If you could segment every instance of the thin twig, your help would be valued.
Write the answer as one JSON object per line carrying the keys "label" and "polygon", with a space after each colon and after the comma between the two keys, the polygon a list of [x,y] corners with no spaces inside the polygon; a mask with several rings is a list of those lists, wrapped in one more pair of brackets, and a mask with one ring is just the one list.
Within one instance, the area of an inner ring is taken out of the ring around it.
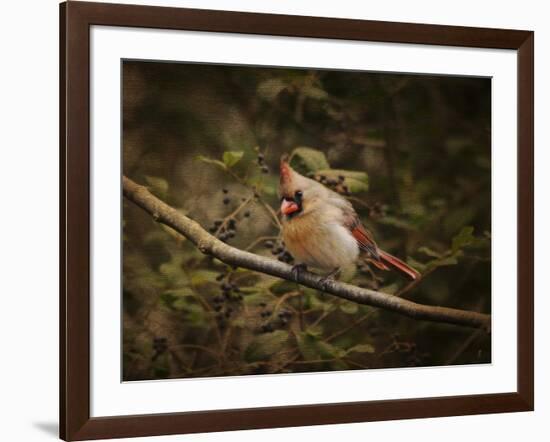
{"label": "thin twig", "polygon": [[233,212],[226,216],[221,224],[216,231],[215,234],[216,237],[220,234],[222,230],[226,228],[230,220],[232,219],[249,204],[253,197],[250,197],[244,200]]}
{"label": "thin twig", "polygon": [[329,342],[346,333],[353,328],[363,322],[367,319],[372,315],[372,312],[370,312],[359,318],[343,329],[336,332],[330,336],[325,339],[328,343]]}
{"label": "thin twig", "polygon": [[252,243],[245,248],[246,251],[250,251],[251,250],[255,247],[261,243],[265,241],[272,240],[276,240],[279,238],[276,236],[262,236],[253,241]]}

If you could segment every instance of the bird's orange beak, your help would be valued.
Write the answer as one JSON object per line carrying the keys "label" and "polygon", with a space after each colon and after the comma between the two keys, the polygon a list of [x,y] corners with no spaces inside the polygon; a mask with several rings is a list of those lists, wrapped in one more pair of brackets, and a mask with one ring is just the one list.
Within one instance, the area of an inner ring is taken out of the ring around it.
{"label": "bird's orange beak", "polygon": [[297,203],[291,200],[283,199],[281,205],[281,213],[284,215],[288,215],[293,213],[299,210],[299,207]]}

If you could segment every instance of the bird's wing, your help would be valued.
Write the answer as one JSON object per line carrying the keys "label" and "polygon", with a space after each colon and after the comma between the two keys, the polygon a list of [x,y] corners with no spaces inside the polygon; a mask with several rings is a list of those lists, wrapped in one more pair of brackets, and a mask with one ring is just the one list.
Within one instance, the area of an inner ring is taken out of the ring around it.
{"label": "bird's wing", "polygon": [[378,248],[370,232],[364,227],[355,211],[352,208],[344,211],[344,225],[351,233],[357,242],[361,250],[367,253],[372,258],[378,261],[380,258]]}

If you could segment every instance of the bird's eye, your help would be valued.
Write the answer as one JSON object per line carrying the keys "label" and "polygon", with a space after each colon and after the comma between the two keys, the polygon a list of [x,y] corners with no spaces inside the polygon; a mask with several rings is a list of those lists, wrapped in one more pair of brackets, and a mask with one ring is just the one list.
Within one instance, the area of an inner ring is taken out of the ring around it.
{"label": "bird's eye", "polygon": [[295,193],[295,197],[297,198],[301,198],[303,196],[303,192],[301,191],[296,191]]}

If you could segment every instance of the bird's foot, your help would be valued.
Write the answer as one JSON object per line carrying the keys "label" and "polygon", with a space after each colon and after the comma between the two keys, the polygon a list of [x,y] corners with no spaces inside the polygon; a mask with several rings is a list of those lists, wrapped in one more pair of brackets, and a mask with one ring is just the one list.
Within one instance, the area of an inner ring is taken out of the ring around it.
{"label": "bird's foot", "polygon": [[335,282],[335,276],[336,276],[340,273],[340,268],[336,268],[333,270],[325,276],[320,280],[322,291],[325,291],[332,282]]}
{"label": "bird's foot", "polygon": [[291,271],[293,278],[297,283],[298,281],[298,280],[300,272],[307,271],[307,265],[303,263],[299,264],[297,264],[292,267]]}
{"label": "bird's foot", "polygon": [[334,281],[334,278],[331,276],[326,276],[322,278],[320,282],[322,291],[326,291],[330,283]]}

